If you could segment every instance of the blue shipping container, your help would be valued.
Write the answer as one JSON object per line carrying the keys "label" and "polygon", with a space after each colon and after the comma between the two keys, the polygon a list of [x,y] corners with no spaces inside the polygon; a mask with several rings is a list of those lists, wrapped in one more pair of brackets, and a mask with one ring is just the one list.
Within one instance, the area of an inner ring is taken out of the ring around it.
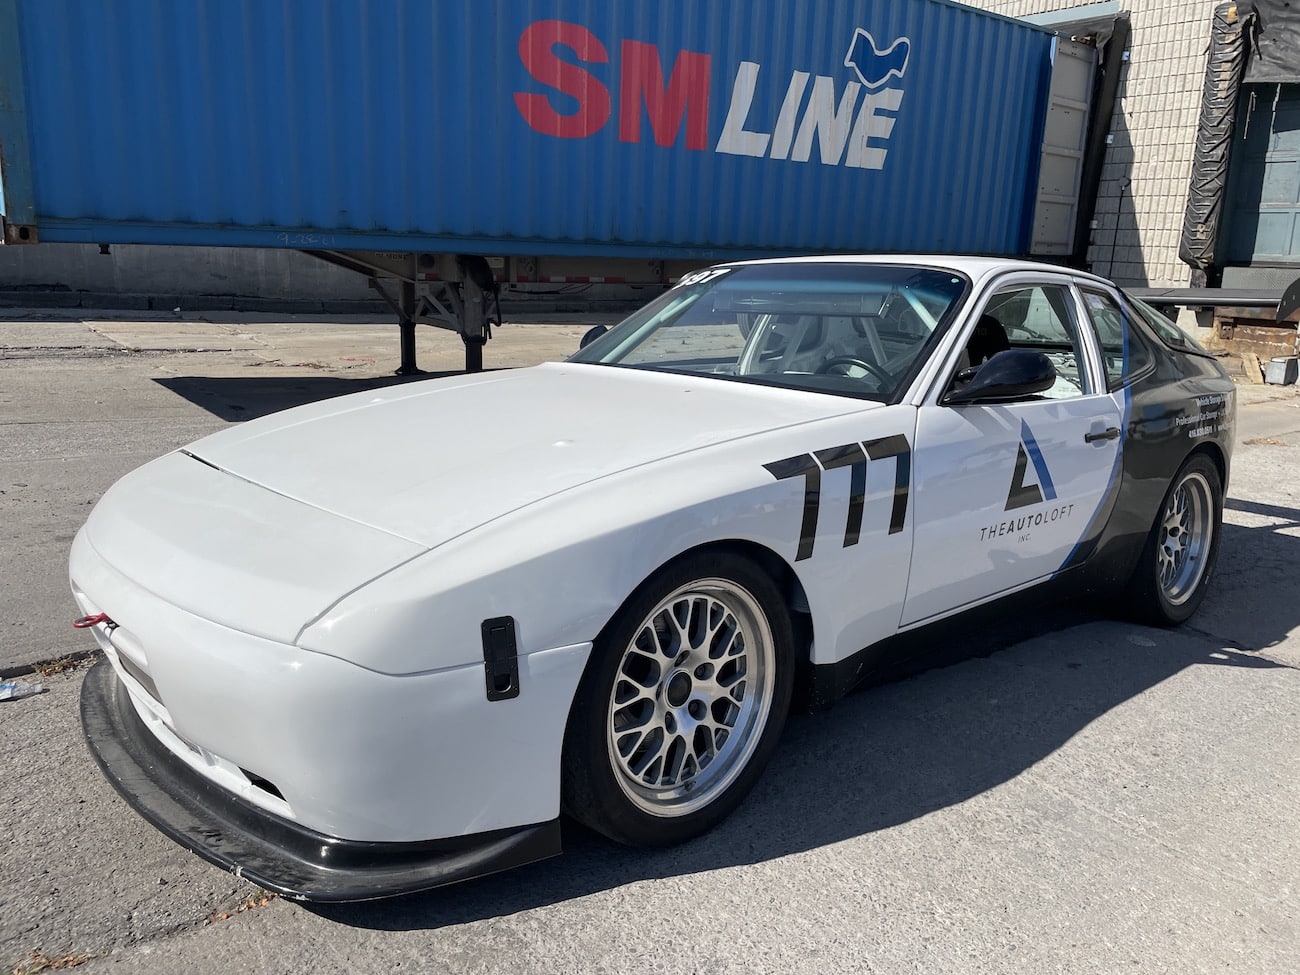
{"label": "blue shipping container", "polygon": [[0,0],[0,146],[9,229],[56,242],[158,243],[534,255],[718,258],[754,253],[813,251],[954,251],[1018,254],[1028,249],[1051,64],[1051,35],[1023,24],[937,0],[350,0]]}

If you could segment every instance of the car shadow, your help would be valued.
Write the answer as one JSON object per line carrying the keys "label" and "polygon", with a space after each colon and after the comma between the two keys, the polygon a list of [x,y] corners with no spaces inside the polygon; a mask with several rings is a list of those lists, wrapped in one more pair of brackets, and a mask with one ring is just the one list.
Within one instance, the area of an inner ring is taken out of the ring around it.
{"label": "car shadow", "polygon": [[1257,528],[1225,523],[1215,577],[1206,599],[1188,626],[1201,632],[1230,635],[1236,648],[1263,652],[1281,643],[1295,630],[1300,609],[1295,598],[1295,569],[1300,551],[1300,509],[1229,497],[1225,502],[1225,518],[1260,522]]}
{"label": "car shadow", "polygon": [[241,422],[295,407],[339,396],[424,380],[463,375],[460,371],[422,373],[414,376],[385,376],[365,378],[345,378],[333,376],[269,377],[213,377],[191,376],[156,378],[154,382],[221,419],[230,422]]}
{"label": "car shadow", "polygon": [[[1218,588],[1217,582],[1192,626],[1164,631],[1106,619],[1090,611],[1046,605],[1001,621],[991,614],[980,632],[964,632],[906,667],[918,673],[853,694],[826,714],[792,716],[777,753],[752,794],[734,815],[702,838],[668,850],[635,850],[619,846],[566,819],[564,856],[451,888],[372,903],[304,906],[318,915],[346,925],[383,930],[431,929],[516,913],[637,882],[769,861],[897,826],[980,795],[1012,779],[1050,755],[1097,718],[1192,666],[1274,669],[1286,665],[1240,649],[1248,644],[1231,631],[1218,636],[1209,624],[1231,621],[1232,588]],[[1258,597],[1276,608],[1255,634],[1271,647],[1300,625],[1300,604],[1288,596],[1288,575],[1256,572],[1255,565],[1300,564],[1300,541],[1273,524],[1258,528],[1224,525],[1219,577],[1239,575]],[[1300,510],[1278,509],[1267,513],[1284,527],[1300,520]],[[948,666],[923,670],[938,661]]]}

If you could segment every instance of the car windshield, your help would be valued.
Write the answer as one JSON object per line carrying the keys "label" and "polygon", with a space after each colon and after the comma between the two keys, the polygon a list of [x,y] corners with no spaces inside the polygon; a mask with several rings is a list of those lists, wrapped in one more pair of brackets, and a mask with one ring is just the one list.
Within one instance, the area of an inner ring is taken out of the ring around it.
{"label": "car windshield", "polygon": [[705,374],[725,379],[888,401],[905,388],[968,289],[968,279],[952,271],[900,264],[794,262],[714,268],[687,275],[677,286],[574,355],[570,361],[666,371]]}

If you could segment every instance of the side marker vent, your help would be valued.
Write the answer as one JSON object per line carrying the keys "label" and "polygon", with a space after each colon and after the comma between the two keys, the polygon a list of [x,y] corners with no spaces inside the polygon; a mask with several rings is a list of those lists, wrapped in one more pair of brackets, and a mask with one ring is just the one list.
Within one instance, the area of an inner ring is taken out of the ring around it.
{"label": "side marker vent", "polygon": [[485,620],[481,627],[485,670],[487,701],[500,701],[517,697],[520,693],[518,663],[518,653],[515,620],[511,617],[501,617]]}

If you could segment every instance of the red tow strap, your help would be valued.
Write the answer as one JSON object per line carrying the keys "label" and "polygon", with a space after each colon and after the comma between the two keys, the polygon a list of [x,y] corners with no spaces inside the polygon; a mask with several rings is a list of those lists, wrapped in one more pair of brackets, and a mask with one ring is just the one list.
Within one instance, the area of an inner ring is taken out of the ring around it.
{"label": "red tow strap", "polygon": [[106,613],[100,613],[99,614],[84,616],[73,621],[73,628],[82,629],[90,628],[102,623],[111,623],[112,621]]}

